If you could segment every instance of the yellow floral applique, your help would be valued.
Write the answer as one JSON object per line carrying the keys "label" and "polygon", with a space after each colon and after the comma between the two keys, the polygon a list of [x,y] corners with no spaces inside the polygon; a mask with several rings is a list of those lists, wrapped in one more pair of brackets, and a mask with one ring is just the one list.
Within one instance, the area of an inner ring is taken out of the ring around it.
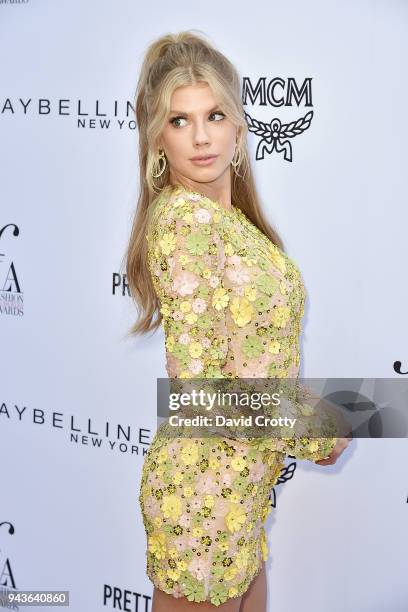
{"label": "yellow floral applique", "polygon": [[235,252],[233,247],[231,243],[227,242],[226,244],[225,242],[224,251],[226,256],[232,256]]}
{"label": "yellow floral applique", "polygon": [[268,349],[268,351],[273,354],[278,354],[280,350],[280,343],[278,340],[274,340],[269,344]]}
{"label": "yellow floral applique", "polygon": [[197,447],[194,443],[186,443],[181,452],[181,458],[182,460],[185,465],[190,465],[194,464],[197,460],[198,456],[198,452]]}
{"label": "yellow floral applique", "polygon": [[257,296],[257,292],[256,288],[251,286],[247,286],[244,290],[244,294],[248,301],[251,302],[255,301],[255,300]]}
{"label": "yellow floral applique", "polygon": [[148,545],[149,550],[157,559],[161,559],[165,558],[166,550],[166,535],[162,532],[157,532],[157,533],[150,535]]}
{"label": "yellow floral applique", "polygon": [[164,495],[162,501],[161,509],[163,514],[166,518],[170,518],[173,520],[177,520],[181,513],[181,501],[179,497],[173,493],[169,495]]}
{"label": "yellow floral applique", "polygon": [[290,311],[289,307],[285,306],[276,306],[273,310],[271,318],[272,323],[277,327],[281,328],[285,327],[290,317]]}
{"label": "yellow floral applique", "polygon": [[164,233],[162,239],[158,241],[162,251],[164,255],[169,255],[173,252],[176,247],[176,239],[174,234],[172,233]]}
{"label": "yellow floral applique", "polygon": [[238,327],[244,327],[249,324],[253,317],[255,313],[255,311],[253,307],[250,303],[247,298],[243,297],[244,298],[235,297],[232,301],[230,308],[232,315],[234,321]]}
{"label": "yellow floral applique", "polygon": [[238,456],[231,459],[231,464],[232,468],[236,471],[240,471],[244,469],[247,465],[247,464],[246,460],[241,457]]}
{"label": "yellow floral applique", "polygon": [[283,273],[285,273],[286,269],[286,263],[284,257],[275,249],[277,248],[272,247],[270,253],[273,262],[276,267]]}
{"label": "yellow floral applique", "polygon": [[200,342],[191,342],[189,346],[189,354],[194,358],[198,358],[202,355],[203,349],[203,348]]}
{"label": "yellow floral applique", "polygon": [[229,297],[226,291],[223,287],[220,287],[215,289],[213,294],[212,301],[212,307],[213,305],[216,310],[221,310],[227,307],[229,299]]}
{"label": "yellow floral applique", "polygon": [[232,507],[225,517],[225,520],[228,530],[233,533],[240,530],[246,519],[246,513],[243,507],[237,506]]}
{"label": "yellow floral applique", "polygon": [[263,561],[266,561],[268,558],[268,549],[266,535],[264,528],[261,531],[261,549]]}

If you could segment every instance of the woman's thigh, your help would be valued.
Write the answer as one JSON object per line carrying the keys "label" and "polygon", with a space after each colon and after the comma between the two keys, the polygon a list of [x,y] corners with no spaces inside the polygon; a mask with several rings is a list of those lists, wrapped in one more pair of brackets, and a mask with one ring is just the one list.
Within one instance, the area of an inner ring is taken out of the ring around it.
{"label": "woman's thigh", "polygon": [[263,561],[261,571],[253,580],[250,586],[242,597],[239,612],[266,612],[267,598],[267,587],[265,563]]}
{"label": "woman's thigh", "polygon": [[278,462],[266,460],[260,452],[251,448],[243,441],[217,439],[184,440],[176,438],[152,449],[144,465],[141,485],[140,498],[148,540],[147,561],[147,573],[160,592],[156,596],[156,601],[177,606],[176,610],[194,610],[201,604],[201,610],[217,608],[223,612],[236,612],[240,597],[247,592],[254,577],[258,576],[259,568],[266,551],[263,523],[270,508],[269,495],[278,471]]}

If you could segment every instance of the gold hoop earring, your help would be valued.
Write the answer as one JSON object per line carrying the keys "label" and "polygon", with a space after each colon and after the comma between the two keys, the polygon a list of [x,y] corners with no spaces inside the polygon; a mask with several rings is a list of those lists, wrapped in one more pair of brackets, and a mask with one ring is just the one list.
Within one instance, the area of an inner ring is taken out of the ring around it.
{"label": "gold hoop earring", "polygon": [[[152,172],[152,176],[153,178],[157,178],[161,176],[165,170],[167,165],[167,163],[165,155],[163,150],[159,149],[158,163],[159,167],[159,171],[155,173],[155,166],[157,165],[156,162],[153,165]],[[162,165],[161,169],[160,170],[160,165]]]}

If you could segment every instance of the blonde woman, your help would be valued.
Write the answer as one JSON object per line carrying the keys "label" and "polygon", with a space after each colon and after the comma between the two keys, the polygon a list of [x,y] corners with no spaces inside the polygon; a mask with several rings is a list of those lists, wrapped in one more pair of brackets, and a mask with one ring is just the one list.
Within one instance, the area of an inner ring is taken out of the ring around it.
{"label": "blonde woman", "polygon": [[[265,219],[258,200],[247,150],[247,128],[240,96],[240,79],[231,62],[202,37],[189,31],[161,37],[147,49],[137,87],[136,106],[140,156],[140,194],[127,254],[126,269],[129,286],[142,315],[131,330],[134,334],[154,330],[163,323],[169,378],[200,378],[297,377],[299,369],[299,332],[305,297],[303,281],[295,263],[285,254],[282,241]],[[264,523],[270,510],[269,495],[278,478],[286,453],[323,464],[334,463],[349,441],[340,437],[303,440],[273,439],[269,445],[253,446],[244,441],[220,437],[187,439],[161,437],[157,431],[145,459],[139,496],[147,540],[147,573],[154,585],[153,612],[219,609],[223,612],[266,612],[265,562],[268,552]]]}

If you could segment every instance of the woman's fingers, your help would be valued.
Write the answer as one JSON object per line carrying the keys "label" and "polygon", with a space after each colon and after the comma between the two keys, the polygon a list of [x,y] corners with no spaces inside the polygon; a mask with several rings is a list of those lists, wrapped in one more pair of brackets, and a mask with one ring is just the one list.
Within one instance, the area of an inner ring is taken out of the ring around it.
{"label": "woman's fingers", "polygon": [[340,455],[341,455],[350,442],[352,438],[348,437],[346,438],[339,438],[339,439],[329,456],[326,458],[321,460],[315,461],[316,464],[323,465],[330,465],[335,463]]}

